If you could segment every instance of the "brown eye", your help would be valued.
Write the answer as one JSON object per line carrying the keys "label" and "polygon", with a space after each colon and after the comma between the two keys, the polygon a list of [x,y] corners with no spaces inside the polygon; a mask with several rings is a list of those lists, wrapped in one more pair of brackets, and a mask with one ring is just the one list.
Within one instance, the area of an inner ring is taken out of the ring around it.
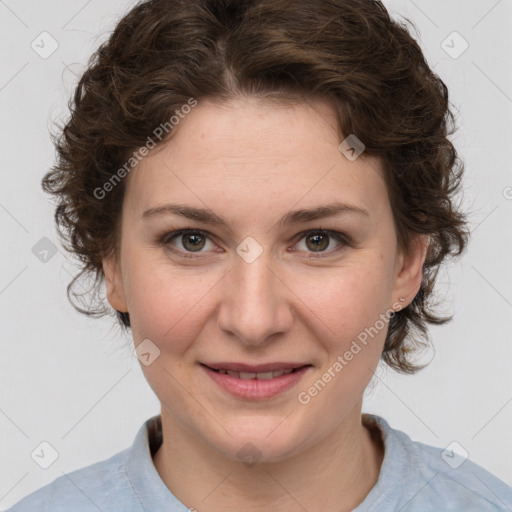
{"label": "brown eye", "polygon": [[182,235],[181,239],[183,246],[186,250],[194,252],[199,251],[203,248],[205,244],[205,240],[203,235],[195,233],[186,233]]}
{"label": "brown eye", "polygon": [[166,233],[161,237],[159,239],[159,243],[173,252],[186,257],[195,257],[191,255],[196,252],[199,257],[202,253],[204,256],[207,252],[209,242],[210,248],[214,249],[215,245],[210,239],[207,233],[201,230],[191,229],[184,229],[178,231]]}
{"label": "brown eye", "polygon": [[[350,244],[350,239],[342,233],[335,231],[317,229],[301,233],[297,246],[299,250],[307,253],[308,257],[314,258],[317,257],[325,257],[332,256],[340,251],[347,248]],[[303,247],[299,246],[304,243]],[[334,247],[332,241],[334,240]]]}
{"label": "brown eye", "polygon": [[329,237],[326,233],[320,232],[316,232],[306,236],[306,244],[308,248],[314,251],[323,251],[329,247]]}

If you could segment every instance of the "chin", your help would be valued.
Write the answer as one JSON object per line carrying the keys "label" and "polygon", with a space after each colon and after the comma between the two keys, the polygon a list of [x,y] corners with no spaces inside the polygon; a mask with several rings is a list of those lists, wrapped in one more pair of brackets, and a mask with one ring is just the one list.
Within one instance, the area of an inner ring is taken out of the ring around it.
{"label": "chin", "polygon": [[256,461],[263,462],[279,462],[288,459],[296,452],[298,447],[304,448],[305,437],[310,438],[310,434],[305,432],[302,438],[285,419],[286,415],[278,416],[255,416],[248,416],[223,423],[224,428],[218,433],[223,437],[208,440],[210,444],[229,458],[247,463],[247,465]]}

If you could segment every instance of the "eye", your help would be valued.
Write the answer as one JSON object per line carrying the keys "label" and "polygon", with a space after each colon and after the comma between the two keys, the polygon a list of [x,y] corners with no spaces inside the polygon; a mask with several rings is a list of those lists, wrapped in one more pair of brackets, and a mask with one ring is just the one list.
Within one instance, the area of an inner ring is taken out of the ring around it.
{"label": "eye", "polygon": [[[203,249],[208,249],[208,243],[210,243],[210,249],[215,249],[216,245],[211,241],[207,232],[199,229],[188,229],[165,233],[159,240],[160,244],[183,257],[194,258],[194,253],[204,253]],[[325,257],[341,250],[350,244],[347,237],[341,233],[334,231],[319,229],[299,233],[296,238],[300,243],[303,239],[305,249],[298,248],[310,254],[307,256],[313,258]],[[336,240],[338,246],[331,250],[327,250],[332,244],[332,239]],[[301,245],[298,242],[295,247]],[[298,250],[295,248],[291,252]]]}
{"label": "eye", "polygon": [[[183,229],[183,230],[167,233],[160,239],[160,243],[165,246],[174,245],[170,243],[175,240],[182,246],[175,249],[169,247],[173,252],[177,252],[186,257],[195,257],[186,253],[200,253],[207,244],[206,242],[209,238],[206,232],[196,229]],[[211,245],[215,245],[210,241]]]}
{"label": "eye", "polygon": [[[314,254],[317,253],[326,253],[329,255],[344,248],[348,243],[344,235],[338,232],[320,229],[307,231],[300,234],[300,241],[304,240],[305,251],[313,253],[307,257],[324,257],[324,254]],[[332,244],[330,240],[334,238],[338,244],[338,245],[335,249],[327,251],[327,250]]]}

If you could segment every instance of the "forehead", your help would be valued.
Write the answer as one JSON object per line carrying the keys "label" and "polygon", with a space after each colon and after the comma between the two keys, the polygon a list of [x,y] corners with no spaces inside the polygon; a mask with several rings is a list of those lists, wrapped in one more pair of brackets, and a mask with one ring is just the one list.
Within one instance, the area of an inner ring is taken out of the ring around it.
{"label": "forehead", "polygon": [[254,215],[254,209],[290,208],[300,201],[300,207],[317,206],[319,202],[344,201],[358,204],[381,215],[383,198],[387,197],[379,160],[364,155],[351,162],[337,148],[344,137],[339,132],[334,108],[326,101],[316,100],[308,103],[284,104],[248,98],[224,103],[201,100],[179,123],[171,140],[143,159],[130,174],[125,200],[133,211],[141,212],[148,208],[177,199],[201,206],[207,204],[212,209],[221,208],[224,212],[235,208],[238,214]]}

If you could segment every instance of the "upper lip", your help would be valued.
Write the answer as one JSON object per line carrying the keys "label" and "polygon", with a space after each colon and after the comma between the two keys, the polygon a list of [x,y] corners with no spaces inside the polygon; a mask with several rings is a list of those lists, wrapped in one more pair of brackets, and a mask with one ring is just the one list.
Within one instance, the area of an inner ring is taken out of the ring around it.
{"label": "upper lip", "polygon": [[221,369],[246,372],[259,373],[271,371],[291,369],[299,368],[305,366],[309,366],[309,364],[290,362],[276,362],[254,365],[236,362],[204,362],[203,364],[213,369],[217,370]]}

